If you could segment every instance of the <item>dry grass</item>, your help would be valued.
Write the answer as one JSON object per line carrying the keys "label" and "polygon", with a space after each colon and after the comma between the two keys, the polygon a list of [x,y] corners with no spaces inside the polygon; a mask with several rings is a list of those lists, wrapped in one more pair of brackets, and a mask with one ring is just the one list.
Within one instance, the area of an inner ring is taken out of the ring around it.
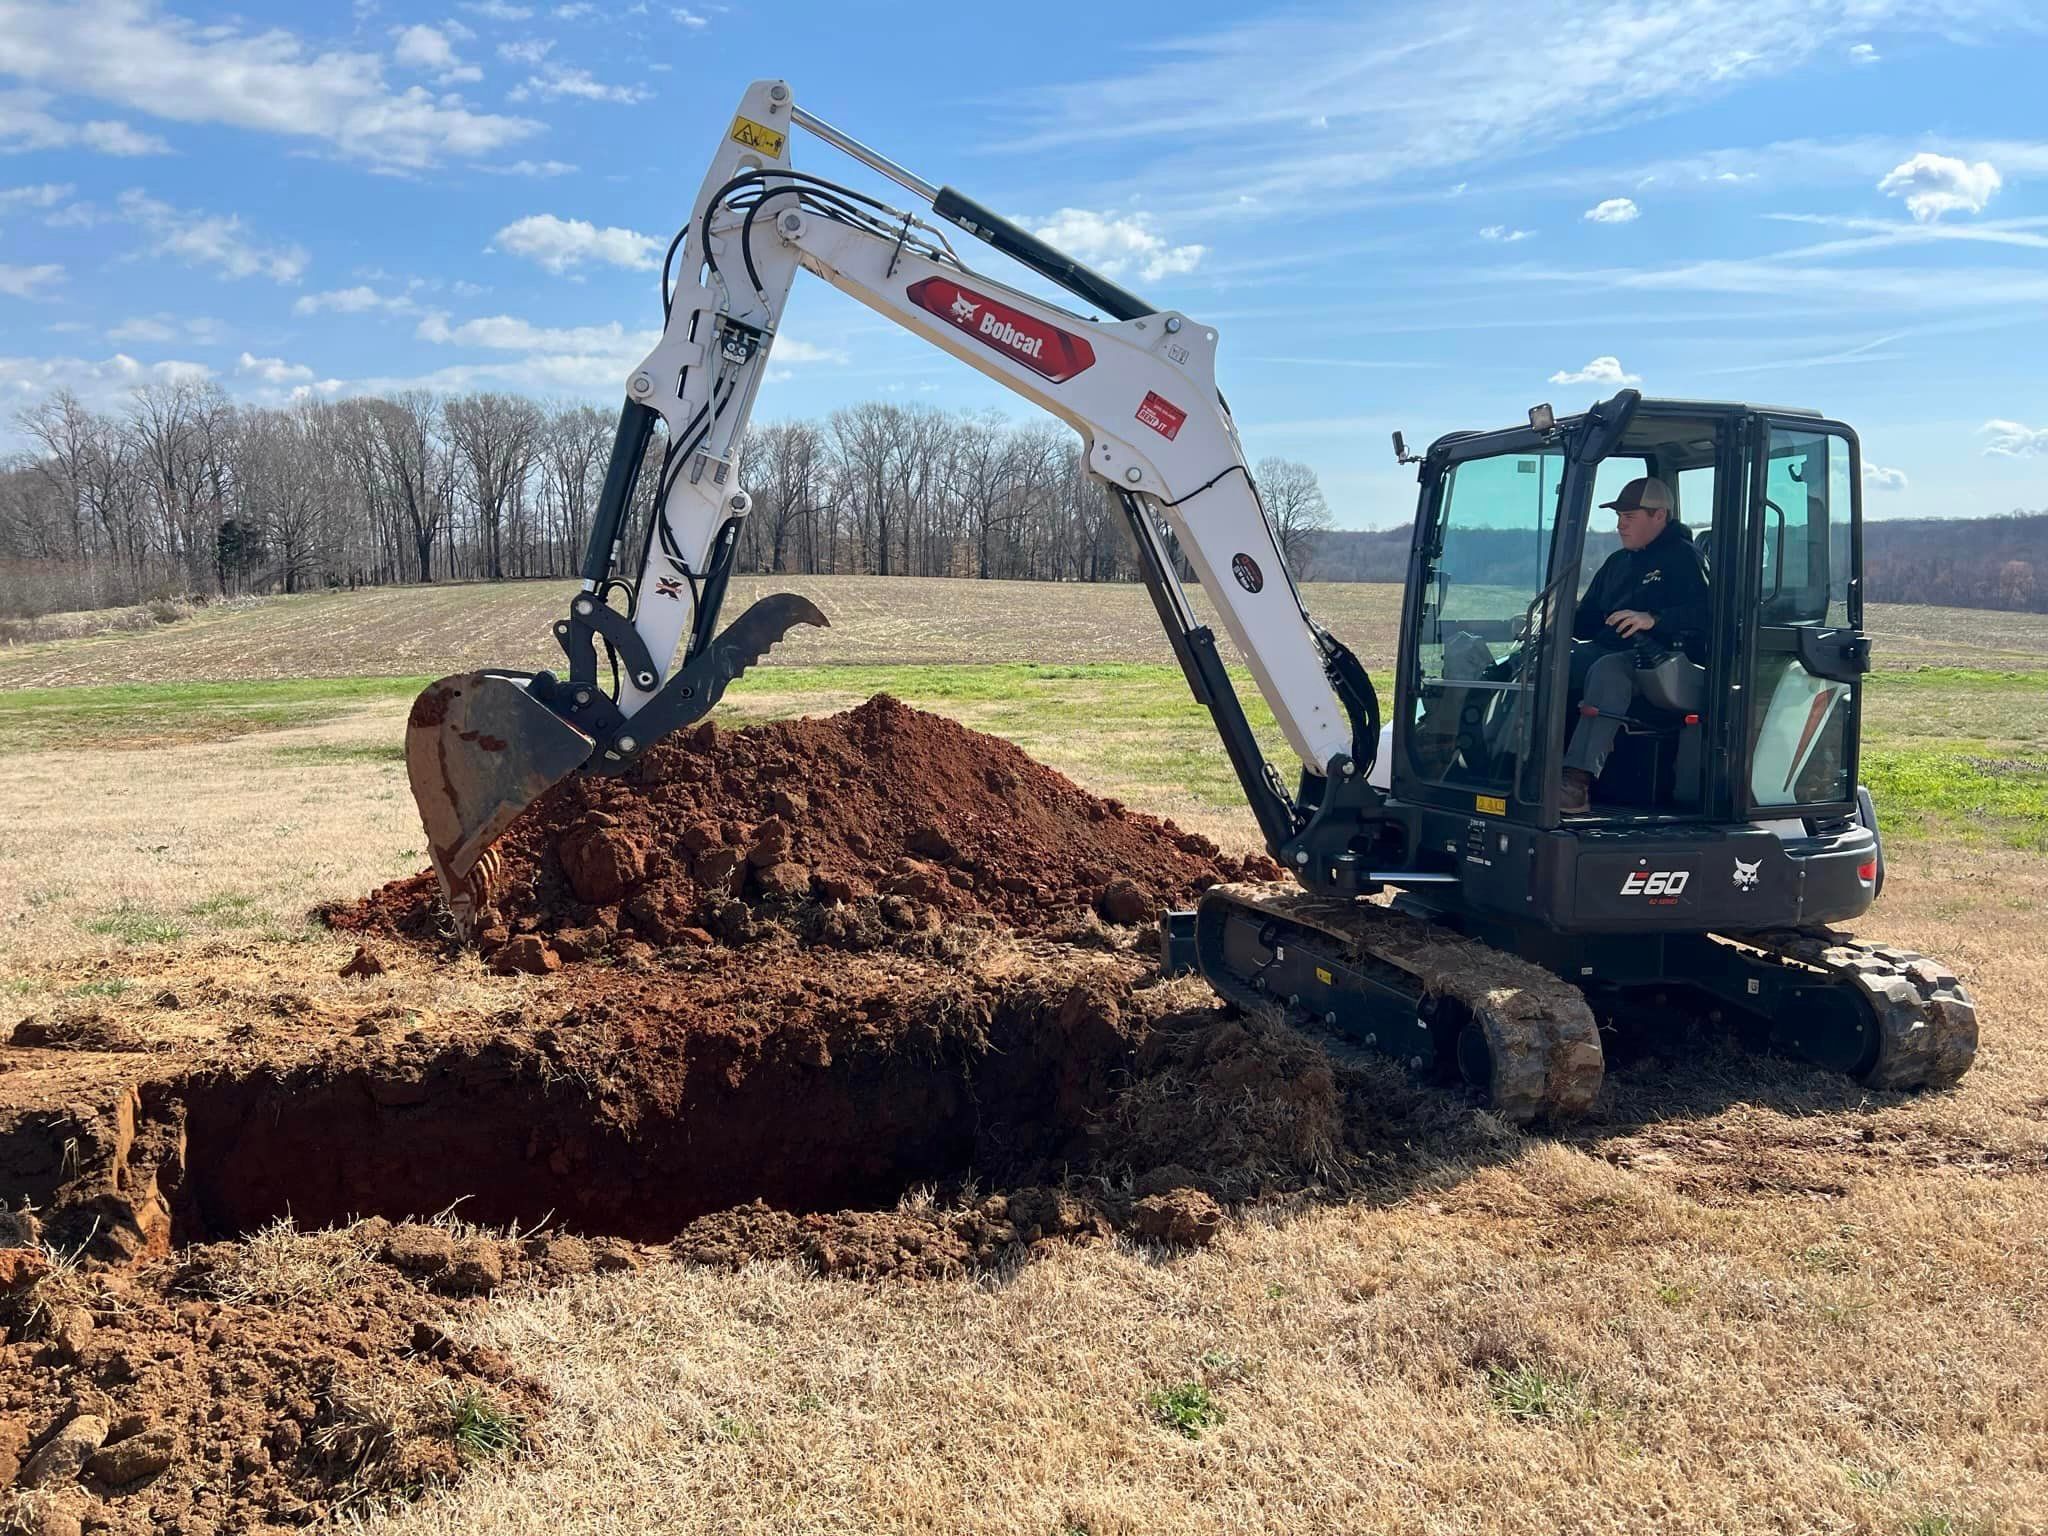
{"label": "dry grass", "polygon": [[[369,1519],[376,1532],[1059,1532],[2038,1531],[2048,1528],[2048,1384],[2040,1339],[2048,1304],[2048,1003],[2036,957],[2048,953],[2048,859],[2007,846],[1922,842],[1896,850],[1886,896],[1861,931],[1945,956],[1978,994],[1986,1035],[1977,1070],[1953,1093],[1867,1100],[1829,1078],[1730,1056],[1620,1071],[1601,1122],[1563,1139],[1526,1138],[1481,1117],[1455,1138],[1406,1146],[1351,1200],[1254,1212],[1205,1253],[1176,1257],[1125,1246],[1060,1250],[985,1283],[862,1285],[767,1266],[738,1274],[664,1267],[488,1303],[471,1326],[556,1395],[530,1460],[482,1455],[459,1487]],[[419,837],[392,744],[404,705],[394,699],[324,724],[144,753],[15,754],[0,779],[0,998],[31,1009],[72,1000],[141,1019],[157,987],[232,987],[227,1002],[156,1019],[153,1028],[221,1028],[265,991],[479,1013],[542,982],[420,966],[357,984],[333,979],[347,946],[303,926],[304,909],[415,868]],[[346,1237],[273,1230],[251,1244],[243,1283],[267,1295],[348,1282]],[[1941,701],[1899,698],[1892,730],[1934,742],[1981,736],[2039,755],[2041,718]],[[1096,788],[1157,809],[1165,770],[1074,731],[1026,745]],[[397,1410],[469,1430],[485,1453],[517,1432],[475,1405],[383,1402],[366,1378],[346,1458]],[[958,694],[947,712],[1026,737],[1016,699]],[[1251,842],[1248,819],[1192,800],[1173,813],[1235,847]],[[804,701],[755,685],[734,693],[741,709],[781,710]]]}
{"label": "dry grass", "polygon": [[[205,609],[173,627],[138,633],[109,633],[0,650],[0,689],[154,682],[437,675],[482,665],[556,667],[562,664],[548,625],[564,611],[572,583],[528,582],[313,594]],[[1135,585],[1118,586],[842,576],[737,578],[727,601],[730,615],[767,591],[792,590],[815,600],[833,622],[830,632],[801,629],[775,653],[775,664],[923,665],[1025,660],[1053,664],[1129,661],[1168,663],[1172,658],[1146,594]],[[2031,670],[2048,667],[2048,616],[1876,604],[1869,612],[1879,663],[1887,669],[1949,664]],[[1400,601],[1398,586],[1315,582],[1303,590],[1314,614],[1374,666],[1393,653]]]}

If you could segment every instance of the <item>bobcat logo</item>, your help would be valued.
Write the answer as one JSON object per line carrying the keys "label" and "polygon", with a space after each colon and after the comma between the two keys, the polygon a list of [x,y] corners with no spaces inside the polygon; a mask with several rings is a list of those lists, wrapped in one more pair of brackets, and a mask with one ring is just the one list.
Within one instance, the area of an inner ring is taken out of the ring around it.
{"label": "bobcat logo", "polygon": [[951,307],[951,315],[954,320],[963,323],[971,322],[980,306],[975,302],[971,302],[963,296],[957,296],[953,301]]}
{"label": "bobcat logo", "polygon": [[1734,861],[1733,882],[1739,889],[1746,890],[1754,888],[1760,880],[1761,859],[1746,863],[1738,859]]}

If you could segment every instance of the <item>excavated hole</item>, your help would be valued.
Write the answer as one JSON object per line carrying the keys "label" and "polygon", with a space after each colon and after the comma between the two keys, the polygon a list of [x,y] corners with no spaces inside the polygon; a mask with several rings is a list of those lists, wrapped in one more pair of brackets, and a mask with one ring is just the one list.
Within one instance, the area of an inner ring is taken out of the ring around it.
{"label": "excavated hole", "polygon": [[143,1120],[182,1127],[182,1148],[157,1169],[173,1245],[245,1236],[286,1215],[304,1231],[371,1215],[426,1218],[454,1206],[468,1222],[529,1229],[546,1219],[561,1231],[664,1242],[696,1217],[758,1199],[790,1212],[890,1208],[911,1188],[1053,1168],[1083,1153],[1084,1132],[1125,1052],[1113,1031],[1087,1030],[1088,1042],[1048,1025],[1057,1010],[1037,1000],[1011,1003],[998,1048],[974,1048],[935,1029],[936,1046],[815,1061],[764,1060],[737,1074],[692,1071],[685,1092],[616,1063],[601,1083],[566,1070],[535,1044],[502,1040],[407,1061],[279,1067],[198,1075],[143,1090]]}

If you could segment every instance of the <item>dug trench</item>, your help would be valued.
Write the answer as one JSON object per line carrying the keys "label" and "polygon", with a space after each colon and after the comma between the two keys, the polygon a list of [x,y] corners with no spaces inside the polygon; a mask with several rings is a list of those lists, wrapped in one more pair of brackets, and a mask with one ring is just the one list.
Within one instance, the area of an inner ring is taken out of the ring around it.
{"label": "dug trench", "polygon": [[1209,1241],[1231,1200],[1344,1180],[1359,1168],[1338,1075],[1322,1052],[1279,1025],[1235,1016],[1196,984],[1158,979],[1150,917],[1214,882],[1276,873],[1078,788],[1005,744],[882,698],[843,716],[728,732],[701,728],[624,780],[574,779],[537,804],[512,832],[479,953],[498,972],[495,1012],[430,1017],[375,995],[375,976],[428,977],[475,964],[449,941],[430,878],[405,880],[325,915],[360,946],[345,970],[368,981],[362,1006],[311,1005],[282,992],[210,1050],[155,1049],[129,1025],[91,1014],[32,1018],[16,1026],[7,1079],[46,1087],[0,1117],[0,1179],[13,1209],[0,1240],[0,1486],[16,1477],[16,1523],[61,1506],[97,1528],[199,1531],[306,1522],[353,1499],[399,1495],[454,1477],[478,1450],[454,1405],[489,1402],[488,1423],[527,1425],[544,1407],[512,1363],[458,1346],[450,1316],[496,1288],[555,1284],[602,1267],[792,1259],[825,1274],[914,1280],[1000,1268],[1044,1244],[1127,1236],[1184,1247]]}

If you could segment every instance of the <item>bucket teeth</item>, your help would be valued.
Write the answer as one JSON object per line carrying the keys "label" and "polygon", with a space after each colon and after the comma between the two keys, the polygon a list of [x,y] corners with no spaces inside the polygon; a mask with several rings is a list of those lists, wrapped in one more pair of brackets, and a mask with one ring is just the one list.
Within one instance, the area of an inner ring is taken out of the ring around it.
{"label": "bucket teeth", "polygon": [[501,852],[494,846],[484,850],[468,874],[456,882],[448,894],[448,906],[459,932],[465,939],[473,937],[481,923],[482,914],[493,905],[496,886],[504,868]]}

